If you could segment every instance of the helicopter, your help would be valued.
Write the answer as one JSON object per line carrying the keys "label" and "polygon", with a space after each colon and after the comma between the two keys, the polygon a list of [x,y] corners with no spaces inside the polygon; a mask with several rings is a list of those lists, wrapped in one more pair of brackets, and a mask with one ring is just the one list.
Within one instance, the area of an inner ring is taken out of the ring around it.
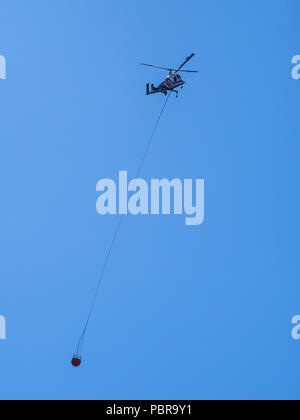
{"label": "helicopter", "polygon": [[141,65],[149,67],[161,69],[169,71],[169,75],[157,88],[152,82],[151,87],[149,81],[146,85],[146,95],[156,94],[157,93],[161,93],[166,96],[170,91],[176,93],[177,98],[179,93],[176,89],[180,87],[182,89],[186,82],[182,78],[178,72],[193,73],[198,73],[198,71],[190,70],[182,70],[185,65],[196,55],[192,54],[186,58],[186,59],[180,66],[177,70],[163,67],[156,66],[149,64],[141,63]]}

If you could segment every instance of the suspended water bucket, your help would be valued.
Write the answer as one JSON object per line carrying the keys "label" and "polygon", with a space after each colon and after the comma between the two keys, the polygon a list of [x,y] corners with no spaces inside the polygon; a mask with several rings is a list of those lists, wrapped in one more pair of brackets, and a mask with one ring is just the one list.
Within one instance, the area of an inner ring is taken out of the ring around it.
{"label": "suspended water bucket", "polygon": [[82,361],[81,356],[74,355],[71,362],[73,367],[79,368],[78,367],[81,365]]}

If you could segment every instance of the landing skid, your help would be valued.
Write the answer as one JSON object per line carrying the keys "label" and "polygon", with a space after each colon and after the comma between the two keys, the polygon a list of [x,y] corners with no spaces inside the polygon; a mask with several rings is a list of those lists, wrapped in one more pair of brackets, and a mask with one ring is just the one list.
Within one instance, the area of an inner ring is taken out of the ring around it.
{"label": "landing skid", "polygon": [[172,92],[176,93],[176,98],[178,98],[179,94],[180,93],[176,90],[171,89],[171,93]]}

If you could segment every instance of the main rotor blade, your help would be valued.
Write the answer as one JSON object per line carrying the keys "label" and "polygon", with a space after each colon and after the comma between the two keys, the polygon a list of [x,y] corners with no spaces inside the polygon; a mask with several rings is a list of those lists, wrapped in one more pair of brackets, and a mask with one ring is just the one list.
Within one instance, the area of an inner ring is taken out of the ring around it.
{"label": "main rotor blade", "polygon": [[143,63],[141,63],[141,65],[154,68],[165,70],[169,71],[173,71],[175,69],[173,69],[162,67],[152,65]]}
{"label": "main rotor blade", "polygon": [[196,55],[194,53],[192,54],[186,58],[186,59],[178,69],[177,71],[176,69],[176,73],[180,71],[181,71],[182,68]]}
{"label": "main rotor blade", "polygon": [[199,73],[199,71],[185,70],[180,70],[175,73],[181,72],[190,73]]}

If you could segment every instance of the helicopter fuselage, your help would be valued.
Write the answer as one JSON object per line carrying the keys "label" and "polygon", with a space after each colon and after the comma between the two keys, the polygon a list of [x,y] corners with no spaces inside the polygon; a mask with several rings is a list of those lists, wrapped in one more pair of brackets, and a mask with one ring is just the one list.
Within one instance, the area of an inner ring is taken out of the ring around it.
{"label": "helicopter fuselage", "polygon": [[165,94],[169,91],[173,91],[178,88],[183,86],[186,82],[182,80],[181,76],[179,74],[172,72],[170,72],[170,73],[166,79],[157,87],[155,87],[153,83],[151,86],[151,91],[148,83],[147,86],[147,95],[157,93],[161,93]]}
{"label": "helicopter fuselage", "polygon": [[169,77],[167,77],[163,83],[162,85],[167,89],[170,90],[172,90],[179,87],[184,85],[185,83],[186,82],[181,79],[182,80],[177,80],[177,77],[175,82],[174,78],[173,80]]}

